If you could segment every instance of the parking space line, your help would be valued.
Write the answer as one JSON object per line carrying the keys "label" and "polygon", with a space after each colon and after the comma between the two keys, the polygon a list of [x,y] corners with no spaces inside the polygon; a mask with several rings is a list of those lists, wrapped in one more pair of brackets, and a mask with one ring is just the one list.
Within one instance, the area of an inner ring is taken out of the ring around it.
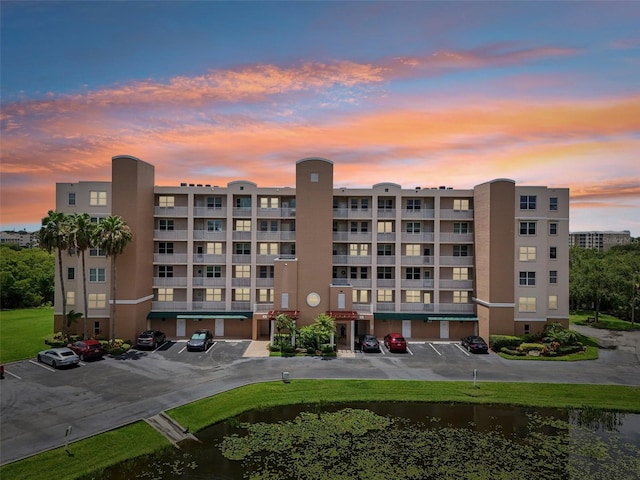
{"label": "parking space line", "polygon": [[470,356],[469,352],[466,350],[462,348],[462,346],[456,343],[455,346],[463,352],[466,356]]}
{"label": "parking space line", "polygon": [[413,353],[408,346],[407,346],[406,350],[409,354],[413,356],[414,355]]}
{"label": "parking space line", "polygon": [[214,341],[210,347],[204,352],[207,353],[219,342],[215,341]]}
{"label": "parking space line", "polygon": [[20,380],[23,378],[7,370],[5,370],[5,374],[11,375],[13,377]]}
{"label": "parking space line", "polygon": [[433,343],[430,342],[429,345],[440,357],[442,355],[441,352],[440,352],[434,347]]}
{"label": "parking space line", "polygon": [[187,345],[186,345],[180,350],[179,350],[178,354],[180,354],[184,352],[187,348]]}
{"label": "parking space line", "polygon": [[56,370],[44,364],[33,360],[29,360],[29,362],[46,370],[48,370],[53,372],[57,371]]}

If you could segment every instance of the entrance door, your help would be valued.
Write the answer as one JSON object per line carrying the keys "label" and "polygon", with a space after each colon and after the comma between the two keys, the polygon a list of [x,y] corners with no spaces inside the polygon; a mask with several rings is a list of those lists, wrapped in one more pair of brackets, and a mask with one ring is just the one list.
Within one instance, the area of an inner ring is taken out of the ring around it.
{"label": "entrance door", "polygon": [[186,335],[186,319],[182,319],[178,318],[176,324],[176,336],[179,337],[185,337]]}
{"label": "entrance door", "polygon": [[402,336],[406,339],[412,338],[411,337],[411,320],[402,320]]}
{"label": "entrance door", "polygon": [[215,321],[215,331],[214,333],[216,337],[223,337],[224,335],[224,318],[216,318]]}
{"label": "entrance door", "polygon": [[443,339],[449,339],[449,322],[447,321],[440,321],[440,338]]}

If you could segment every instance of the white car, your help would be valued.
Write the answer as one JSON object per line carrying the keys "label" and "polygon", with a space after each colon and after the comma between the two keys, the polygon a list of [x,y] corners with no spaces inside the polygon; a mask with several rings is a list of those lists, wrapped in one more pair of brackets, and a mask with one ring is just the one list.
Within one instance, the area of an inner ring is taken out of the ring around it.
{"label": "white car", "polygon": [[72,350],[66,347],[62,347],[42,351],[38,353],[37,358],[38,362],[40,362],[48,364],[55,368],[62,366],[68,366],[77,365],[80,360],[79,356]]}

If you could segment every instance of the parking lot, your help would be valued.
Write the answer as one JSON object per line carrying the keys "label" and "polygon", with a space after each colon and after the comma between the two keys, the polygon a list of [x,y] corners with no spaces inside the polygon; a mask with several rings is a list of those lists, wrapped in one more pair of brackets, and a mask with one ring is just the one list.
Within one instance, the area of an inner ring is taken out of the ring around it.
{"label": "parking lot", "polygon": [[[1,464],[64,444],[66,431],[69,426],[73,427],[69,441],[73,441],[156,415],[162,411],[250,383],[282,379],[283,371],[289,372],[291,380],[321,378],[446,380],[471,381],[476,372],[478,381],[511,381],[640,385],[639,361],[635,350],[601,350],[600,360],[587,362],[557,362],[507,361],[492,352],[488,354],[470,354],[456,342],[428,341],[409,341],[407,353],[389,352],[383,344],[380,353],[341,352],[337,358],[307,357],[266,357],[265,341],[259,345],[247,340],[218,340],[205,352],[187,352],[185,341],[168,341],[155,350],[131,350],[124,355],[82,362],[76,367],[55,370],[32,359],[6,364],[0,391]],[[258,356],[245,356],[256,351]]]}

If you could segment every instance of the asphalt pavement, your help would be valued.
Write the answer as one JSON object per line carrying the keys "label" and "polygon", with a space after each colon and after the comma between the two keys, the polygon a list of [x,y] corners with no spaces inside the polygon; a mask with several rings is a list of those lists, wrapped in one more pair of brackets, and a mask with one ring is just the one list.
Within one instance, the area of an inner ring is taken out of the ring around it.
{"label": "asphalt pavement", "polygon": [[478,382],[488,381],[631,385],[640,387],[640,331],[622,333],[601,331],[588,327],[575,327],[582,333],[599,338],[610,348],[601,349],[599,360],[584,362],[507,361],[495,354],[481,355],[470,354],[455,342],[409,342],[409,353],[393,354],[384,349],[379,353],[341,352],[338,358],[301,357],[283,358],[264,356],[265,345],[244,341],[218,341],[206,352],[186,352],[184,342],[168,342],[156,351],[131,351],[123,356],[83,362],[77,368],[54,370],[33,360],[26,360],[5,365],[5,379],[0,382],[0,464],[8,463],[143,419],[148,419],[172,408],[251,383],[282,380],[283,371],[289,372],[290,382],[300,379],[395,379],[472,381],[475,371]]}

